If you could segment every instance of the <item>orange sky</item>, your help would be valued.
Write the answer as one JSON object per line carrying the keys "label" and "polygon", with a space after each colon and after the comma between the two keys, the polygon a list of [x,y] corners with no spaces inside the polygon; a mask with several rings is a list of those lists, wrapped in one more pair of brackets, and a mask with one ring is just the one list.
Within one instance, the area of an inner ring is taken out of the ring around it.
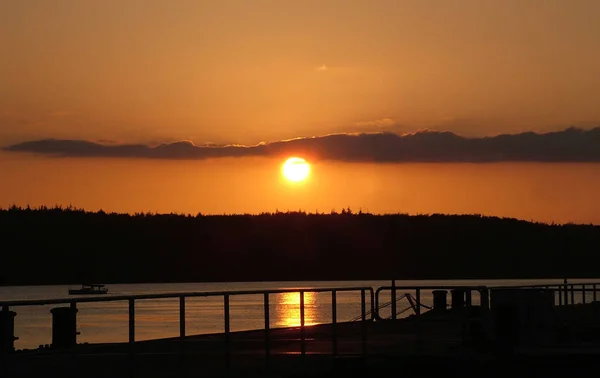
{"label": "orange sky", "polygon": [[146,142],[188,139],[198,142],[256,143],[260,141],[344,131],[382,130],[409,131],[424,127],[450,130],[465,135],[482,135],[529,130],[541,131],[560,129],[572,124],[586,127],[600,122],[600,22],[600,0],[459,0],[455,1],[353,0],[288,1],[272,0],[110,0],[98,1],[76,0],[3,0],[0,9],[0,145],[45,137]]}

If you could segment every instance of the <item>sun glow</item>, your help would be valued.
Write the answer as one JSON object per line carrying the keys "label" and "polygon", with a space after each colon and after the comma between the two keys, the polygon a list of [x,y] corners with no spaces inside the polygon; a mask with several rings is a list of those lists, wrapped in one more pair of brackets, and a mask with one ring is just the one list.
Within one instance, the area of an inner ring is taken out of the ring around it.
{"label": "sun glow", "polygon": [[299,182],[305,180],[308,176],[310,172],[310,167],[308,163],[304,159],[296,157],[291,157],[283,164],[282,171],[283,176],[288,180],[294,182]]}

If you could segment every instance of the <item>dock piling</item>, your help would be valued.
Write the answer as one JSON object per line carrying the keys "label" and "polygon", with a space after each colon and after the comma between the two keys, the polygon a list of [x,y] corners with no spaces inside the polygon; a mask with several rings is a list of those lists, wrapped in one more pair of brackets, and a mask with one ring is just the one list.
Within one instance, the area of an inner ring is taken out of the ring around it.
{"label": "dock piling", "polygon": [[443,311],[447,309],[447,290],[434,290],[432,291],[433,299],[433,310],[436,311]]}
{"label": "dock piling", "polygon": [[2,311],[0,311],[0,355],[14,351],[14,342],[19,338],[14,336],[14,319],[17,315],[15,311],[10,311],[8,306],[3,306]]}
{"label": "dock piling", "polygon": [[61,349],[69,349],[75,347],[77,343],[76,316],[78,309],[72,305],[68,307],[58,307],[51,309],[52,319],[52,348]]}

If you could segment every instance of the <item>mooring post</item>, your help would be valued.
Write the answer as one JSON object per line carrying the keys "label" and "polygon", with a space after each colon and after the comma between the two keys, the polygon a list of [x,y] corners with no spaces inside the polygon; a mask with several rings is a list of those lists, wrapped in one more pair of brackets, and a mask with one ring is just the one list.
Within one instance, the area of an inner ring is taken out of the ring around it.
{"label": "mooring post", "polygon": [[14,335],[14,327],[16,312],[10,310],[9,306],[3,305],[0,314],[0,358],[14,351],[14,342],[19,339],[19,338]]}

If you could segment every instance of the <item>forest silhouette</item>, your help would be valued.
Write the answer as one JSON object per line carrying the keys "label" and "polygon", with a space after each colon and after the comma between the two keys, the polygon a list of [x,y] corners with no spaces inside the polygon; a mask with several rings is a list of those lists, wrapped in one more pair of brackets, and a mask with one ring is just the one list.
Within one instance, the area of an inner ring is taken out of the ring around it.
{"label": "forest silhouette", "polygon": [[592,225],[559,225],[528,222],[521,220],[473,215],[377,215],[353,212],[349,209],[328,214],[311,214],[302,212],[268,213],[253,215],[118,214],[67,208],[19,208],[14,206],[0,211],[1,264],[0,285],[31,285],[87,283],[216,282],[311,280],[461,279],[558,278],[593,277],[597,275],[597,256],[600,244],[600,227]]}

